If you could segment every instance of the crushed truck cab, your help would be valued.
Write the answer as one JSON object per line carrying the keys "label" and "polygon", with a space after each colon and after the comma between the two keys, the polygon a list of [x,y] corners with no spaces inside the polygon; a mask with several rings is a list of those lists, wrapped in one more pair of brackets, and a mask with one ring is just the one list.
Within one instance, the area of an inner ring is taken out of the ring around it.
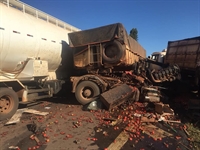
{"label": "crushed truck cab", "polygon": [[[112,94],[116,89],[120,89],[125,84],[129,85],[136,89],[136,90],[131,91],[128,87],[126,92],[130,94],[126,94],[128,95],[135,94],[138,101],[139,94],[143,86],[145,86],[146,91],[156,87],[152,87],[155,83],[170,82],[175,80],[179,72],[179,68],[175,66],[162,67],[162,70],[155,69],[149,69],[149,65],[154,62],[146,58],[146,51],[140,44],[127,34],[127,31],[121,23],[112,24],[87,30],[69,33],[69,44],[73,52],[73,56],[74,66],[75,70],[81,74],[70,77],[73,84],[73,88],[72,92],[74,92],[77,100],[84,105],[95,100],[99,99],[99,97],[104,97],[104,103],[109,104],[109,106],[114,106],[114,100],[118,101],[117,104],[119,104],[125,99],[120,99]],[[111,96],[112,95],[113,102],[108,101],[107,95],[103,95],[106,93]],[[157,76],[161,74],[164,76]]]}

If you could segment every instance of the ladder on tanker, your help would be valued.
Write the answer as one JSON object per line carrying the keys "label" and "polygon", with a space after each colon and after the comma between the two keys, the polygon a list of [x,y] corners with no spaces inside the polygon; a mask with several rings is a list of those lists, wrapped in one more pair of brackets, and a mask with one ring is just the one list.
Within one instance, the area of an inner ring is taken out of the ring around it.
{"label": "ladder on tanker", "polygon": [[90,63],[90,65],[95,67],[96,68],[100,67],[101,65],[102,67],[102,44],[100,43],[98,44],[92,45],[88,45],[89,55],[88,54],[88,59]]}

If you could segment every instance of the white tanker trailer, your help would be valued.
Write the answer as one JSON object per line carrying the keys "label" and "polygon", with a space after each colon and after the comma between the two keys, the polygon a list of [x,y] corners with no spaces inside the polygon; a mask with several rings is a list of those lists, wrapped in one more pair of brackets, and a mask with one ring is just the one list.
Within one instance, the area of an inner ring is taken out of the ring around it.
{"label": "white tanker trailer", "polygon": [[66,50],[66,45],[68,45],[68,33],[80,30],[72,26],[59,20],[24,3],[13,0],[0,0],[0,120],[3,120],[12,116],[16,111],[18,107],[19,101],[26,102],[33,100],[50,97],[58,92],[61,88],[63,81],[58,79],[56,71],[61,64],[61,57],[62,51]]}

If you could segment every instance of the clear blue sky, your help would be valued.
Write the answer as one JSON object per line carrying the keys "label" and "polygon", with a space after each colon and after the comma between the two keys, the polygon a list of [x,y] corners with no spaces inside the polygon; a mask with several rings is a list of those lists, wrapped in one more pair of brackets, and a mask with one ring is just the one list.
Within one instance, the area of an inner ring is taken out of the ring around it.
{"label": "clear blue sky", "polygon": [[132,28],[137,28],[138,32],[138,36],[139,42],[146,50],[148,55],[155,51],[160,51],[167,47],[167,42],[170,41],[193,37],[200,36],[200,0],[20,0],[23,2],[32,6],[74,26],[81,29],[81,30],[93,28],[110,24],[119,22],[124,25],[128,33],[129,33]]}

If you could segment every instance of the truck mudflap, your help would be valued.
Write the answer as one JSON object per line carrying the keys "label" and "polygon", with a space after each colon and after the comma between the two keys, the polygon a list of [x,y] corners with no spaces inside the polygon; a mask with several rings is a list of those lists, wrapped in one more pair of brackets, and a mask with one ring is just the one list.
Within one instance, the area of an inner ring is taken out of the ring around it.
{"label": "truck mudflap", "polygon": [[165,82],[167,81],[171,82],[177,80],[175,79],[180,79],[180,69],[178,65],[171,65],[166,68],[164,68],[158,71],[154,71],[156,70],[149,71],[150,78],[152,82],[157,83]]}

